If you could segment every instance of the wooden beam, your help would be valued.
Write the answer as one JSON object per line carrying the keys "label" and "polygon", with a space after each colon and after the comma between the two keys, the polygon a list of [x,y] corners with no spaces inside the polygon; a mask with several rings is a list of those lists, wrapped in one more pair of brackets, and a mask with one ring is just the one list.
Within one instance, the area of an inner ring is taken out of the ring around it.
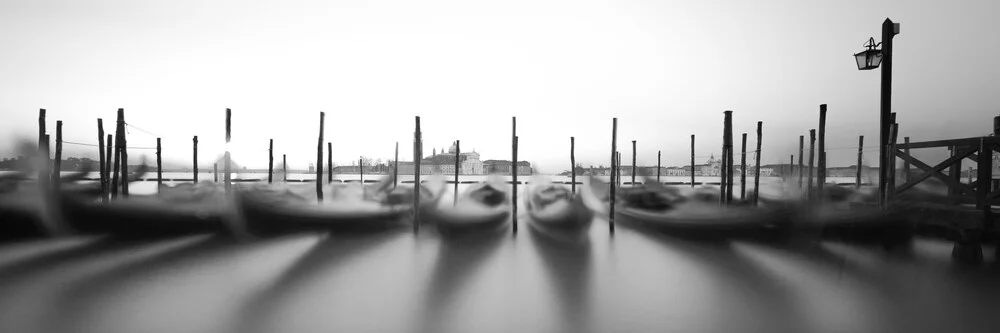
{"label": "wooden beam", "polygon": [[903,149],[908,148],[912,149],[954,146],[959,147],[970,147],[979,148],[980,140],[989,147],[1000,143],[1000,137],[992,137],[977,137],[954,139],[940,140],[920,142],[915,142],[907,144],[897,144],[897,148]]}
{"label": "wooden beam", "polygon": [[[938,172],[934,172],[931,176],[937,178],[952,187],[958,188],[970,193],[975,193],[975,189],[952,178],[946,176]],[[897,148],[893,153],[898,157],[909,162],[914,166],[925,171],[933,170],[932,167],[904,153]]]}
{"label": "wooden beam", "polygon": [[[948,168],[956,162],[962,160],[965,156],[960,154],[956,154],[931,168],[929,170],[921,168],[921,169],[926,171],[893,190],[898,194],[931,177],[934,173],[939,173],[946,168]],[[904,152],[896,152],[903,154],[901,155],[897,155],[905,161],[908,161],[904,156],[911,158],[913,157]],[[966,152],[966,154],[971,154],[971,150],[970,152]],[[949,177],[947,178],[951,179],[954,177]],[[941,176],[945,176],[943,173]]]}

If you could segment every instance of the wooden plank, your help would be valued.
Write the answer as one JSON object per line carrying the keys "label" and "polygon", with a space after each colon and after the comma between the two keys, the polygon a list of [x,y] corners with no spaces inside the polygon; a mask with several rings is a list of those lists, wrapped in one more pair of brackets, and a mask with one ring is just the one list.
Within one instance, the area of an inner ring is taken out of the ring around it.
{"label": "wooden plank", "polygon": [[1000,143],[1000,137],[994,137],[975,137],[955,139],[940,140],[919,142],[915,142],[907,144],[897,144],[896,148],[903,149],[908,148],[912,149],[954,146],[977,147],[980,145],[980,140],[985,144],[991,146]]}
{"label": "wooden plank", "polygon": [[[897,195],[932,176],[933,174],[938,173],[951,166],[957,161],[961,161],[966,155],[956,154],[930,169],[908,181],[894,190]],[[902,156],[905,155],[906,157],[913,158],[908,154],[901,151],[901,155],[896,155],[906,161],[908,160]],[[973,152],[969,151],[964,154],[970,154]],[[951,179],[954,177],[947,177]],[[941,176],[945,176],[943,173]],[[900,153],[898,150],[897,153]]]}

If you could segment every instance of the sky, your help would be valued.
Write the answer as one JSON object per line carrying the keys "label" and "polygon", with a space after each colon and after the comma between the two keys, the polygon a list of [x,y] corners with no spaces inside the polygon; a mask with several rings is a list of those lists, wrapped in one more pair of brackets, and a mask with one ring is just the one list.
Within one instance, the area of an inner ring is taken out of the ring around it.
{"label": "sky", "polygon": [[[38,108],[47,108],[49,133],[54,135],[55,120],[64,120],[64,141],[96,144],[98,117],[111,132],[117,108],[125,108],[129,146],[147,149],[161,136],[165,165],[190,165],[192,136],[199,135],[199,160],[208,161],[225,151],[224,109],[233,109],[233,141],[227,146],[237,162],[250,167],[266,167],[268,139],[274,139],[277,158],[286,153],[291,167],[305,168],[316,159],[319,112],[326,112],[325,140],[333,143],[334,162],[348,165],[360,156],[391,159],[397,141],[401,160],[412,160],[414,116],[420,116],[426,154],[460,140],[463,151],[476,150],[483,159],[511,159],[511,119],[516,116],[520,159],[532,162],[541,172],[560,172],[569,168],[570,137],[575,137],[577,162],[586,166],[610,165],[612,119],[618,117],[618,142],[624,164],[630,165],[631,140],[637,140],[638,165],[655,165],[658,150],[665,166],[688,164],[691,134],[695,134],[697,161],[721,152],[723,110],[734,110],[734,138],[739,151],[741,133],[749,133],[748,150],[754,150],[756,121],[763,121],[762,164],[785,163],[798,149],[798,136],[818,126],[819,104],[828,104],[827,129],[828,165],[854,165],[859,134],[866,136],[866,164],[876,164],[880,74],[876,71],[858,71],[853,56],[871,36],[881,40],[881,22],[888,17],[902,25],[894,41],[893,105],[902,137],[916,141],[989,135],[993,116],[1000,115],[1000,26],[998,1],[640,1],[636,0],[358,1],[89,1],[5,0],[0,2],[0,133],[0,157],[15,154],[16,138],[36,139]],[[98,148],[67,144],[63,156],[96,157]],[[153,150],[130,150],[131,163],[153,158]],[[926,149],[917,156],[942,160],[947,151]]]}

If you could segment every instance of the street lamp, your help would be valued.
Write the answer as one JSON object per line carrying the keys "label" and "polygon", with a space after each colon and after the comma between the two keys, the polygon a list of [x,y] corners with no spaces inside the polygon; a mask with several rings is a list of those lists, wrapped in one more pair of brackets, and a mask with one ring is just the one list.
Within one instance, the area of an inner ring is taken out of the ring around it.
{"label": "street lamp", "polygon": [[[890,156],[894,156],[887,149],[889,137],[891,102],[892,63],[893,37],[900,32],[900,24],[894,22],[887,18],[882,25],[882,43],[875,44],[874,39],[870,38],[866,50],[855,54],[855,58],[859,70],[867,70],[878,68],[884,61],[884,66],[881,66],[880,126],[879,188],[879,201],[880,207],[885,207],[887,192],[895,189],[887,189],[886,179],[895,173],[886,169]],[[882,49],[876,49],[881,45]]]}
{"label": "street lamp", "polygon": [[882,50],[877,48],[882,45],[879,43],[875,44],[874,38],[870,38],[868,42],[865,46],[867,49],[854,55],[856,59],[857,65],[859,70],[869,70],[878,68],[882,61]]}

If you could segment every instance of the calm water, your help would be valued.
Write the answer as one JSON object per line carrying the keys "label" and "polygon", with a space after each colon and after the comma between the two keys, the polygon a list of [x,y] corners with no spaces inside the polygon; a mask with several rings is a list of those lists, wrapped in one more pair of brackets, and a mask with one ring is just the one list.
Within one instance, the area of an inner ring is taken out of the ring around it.
{"label": "calm water", "polygon": [[951,243],[917,238],[912,245],[890,249],[803,240],[777,244],[740,241],[699,242],[619,228],[611,235],[606,221],[597,217],[586,242],[559,241],[533,231],[522,209],[519,232],[444,240],[431,228],[361,235],[307,233],[241,243],[210,235],[127,243],[91,238],[71,238],[0,245],[0,331],[37,332],[591,332],[995,332],[1000,322],[1000,270],[991,247],[984,248],[987,263],[974,268],[951,263]]}

